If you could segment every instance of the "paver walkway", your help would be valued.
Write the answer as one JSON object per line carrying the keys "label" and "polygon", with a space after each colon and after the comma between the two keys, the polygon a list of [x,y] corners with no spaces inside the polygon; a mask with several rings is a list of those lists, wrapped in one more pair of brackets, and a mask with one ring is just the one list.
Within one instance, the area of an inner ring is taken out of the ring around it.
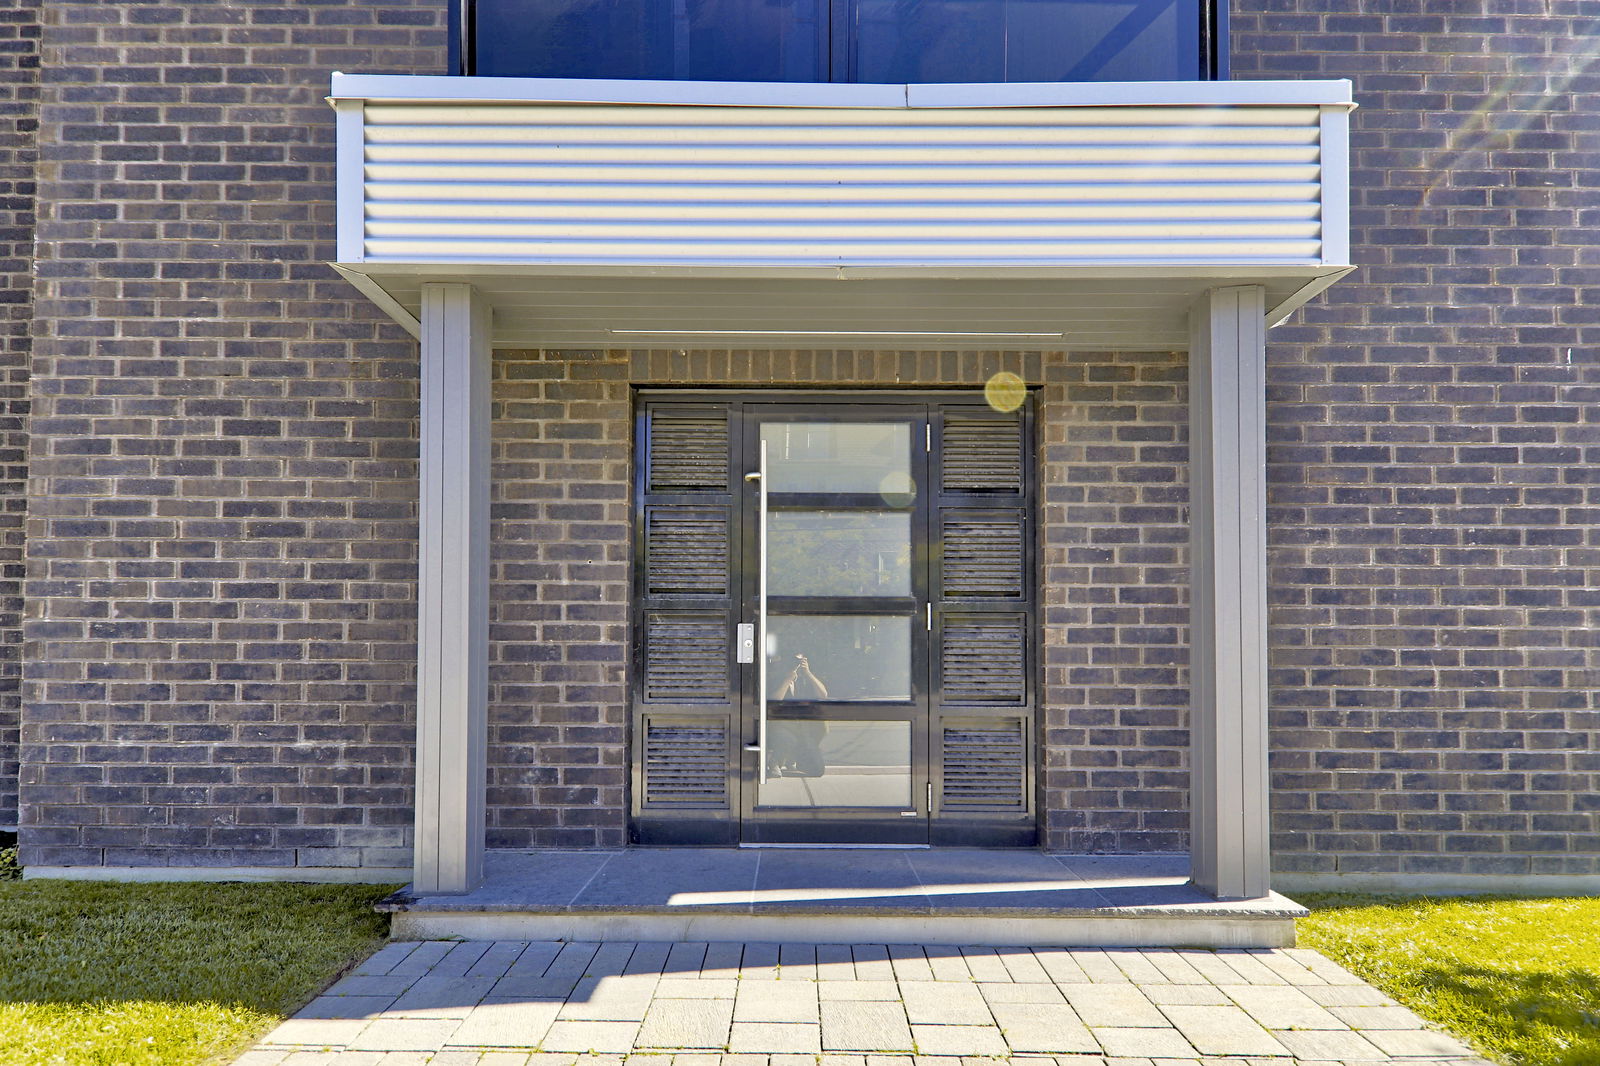
{"label": "paver walkway", "polygon": [[236,1066],[930,1066],[978,1066],[977,1060],[1011,1059],[1011,1066],[1354,1066],[1484,1066],[1465,1047],[1312,950],[1099,950],[821,944],[432,942],[389,944],[238,1060]]}

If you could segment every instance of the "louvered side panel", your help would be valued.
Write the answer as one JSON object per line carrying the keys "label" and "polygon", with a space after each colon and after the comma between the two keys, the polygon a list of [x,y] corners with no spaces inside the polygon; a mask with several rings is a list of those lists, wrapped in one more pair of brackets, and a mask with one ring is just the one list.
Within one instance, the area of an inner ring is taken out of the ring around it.
{"label": "louvered side panel", "polygon": [[697,614],[685,612],[647,612],[645,618],[645,646],[643,688],[645,700],[655,703],[727,703],[729,686],[729,628],[723,614]]}
{"label": "louvered side panel", "polygon": [[986,719],[944,718],[940,728],[940,751],[942,779],[940,813],[1023,812],[1028,806],[1028,750],[1026,721],[1018,718]]}
{"label": "louvered side panel", "polygon": [[655,411],[650,419],[648,456],[649,490],[656,493],[698,490],[722,491],[726,489],[730,459],[728,418],[725,410],[707,410],[669,414]]}
{"label": "louvered side panel", "polygon": [[1003,705],[1022,705],[1027,697],[1027,624],[1025,614],[984,613],[980,614],[947,614],[943,620],[940,651],[942,700],[944,704]]}
{"label": "louvered side panel", "polygon": [[941,516],[941,586],[943,597],[950,599],[1024,598],[1026,594],[1025,580],[1026,534],[1022,511],[978,512],[960,509],[946,509]]}
{"label": "louvered side panel", "polygon": [[644,718],[642,746],[643,808],[651,810],[726,810],[730,808],[727,774],[729,755],[729,733],[727,720],[723,718],[688,718],[647,714]]}
{"label": "louvered side panel", "polygon": [[653,506],[647,509],[645,524],[646,588],[651,595],[686,595],[719,596],[728,594],[730,578],[730,516],[727,508],[705,508]]}
{"label": "louvered side panel", "polygon": [[1192,106],[945,109],[397,104],[368,101],[361,146],[364,254],[375,261],[667,264],[881,264],[1198,263],[1226,260],[1315,264],[1322,247],[1322,161],[1320,109],[1306,106],[1227,108]]}
{"label": "louvered side panel", "polygon": [[949,409],[944,417],[942,430],[941,485],[944,492],[1021,493],[1024,466],[1022,423],[1020,419],[986,417],[961,413],[956,409]]}

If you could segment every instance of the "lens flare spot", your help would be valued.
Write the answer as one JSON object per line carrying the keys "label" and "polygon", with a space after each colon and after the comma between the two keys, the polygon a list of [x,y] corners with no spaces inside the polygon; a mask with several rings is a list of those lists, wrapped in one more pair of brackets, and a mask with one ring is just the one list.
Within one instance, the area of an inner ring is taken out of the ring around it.
{"label": "lens flare spot", "polygon": [[1009,372],[999,372],[990,377],[984,387],[986,401],[995,410],[1008,413],[1019,408],[1024,401],[1026,393],[1026,383],[1016,374]]}

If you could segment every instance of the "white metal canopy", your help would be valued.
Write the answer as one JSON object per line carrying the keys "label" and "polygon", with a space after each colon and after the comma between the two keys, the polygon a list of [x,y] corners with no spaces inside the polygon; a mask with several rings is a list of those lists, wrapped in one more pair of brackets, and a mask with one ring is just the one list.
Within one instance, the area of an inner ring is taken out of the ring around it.
{"label": "white metal canopy", "polygon": [[1279,320],[1348,271],[1348,81],[993,85],[803,85],[335,75],[332,99],[339,112],[338,270],[415,333],[426,282],[468,282],[492,306],[495,347],[1042,347],[1183,348],[1193,302],[1217,285],[1262,285],[1269,321]]}

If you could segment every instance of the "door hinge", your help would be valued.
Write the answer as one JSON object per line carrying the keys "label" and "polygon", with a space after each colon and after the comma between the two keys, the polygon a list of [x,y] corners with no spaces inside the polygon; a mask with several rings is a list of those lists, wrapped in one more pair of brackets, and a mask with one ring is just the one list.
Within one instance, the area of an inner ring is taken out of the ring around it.
{"label": "door hinge", "polygon": [[926,605],[926,612],[925,625],[926,631],[931,632],[932,628],[932,605],[930,600]]}
{"label": "door hinge", "polygon": [[925,445],[927,450],[931,451],[931,422],[925,424]]}
{"label": "door hinge", "polygon": [[930,780],[926,785],[926,801],[927,809],[931,815],[933,802],[932,785]]}
{"label": "door hinge", "polygon": [[737,647],[736,662],[740,664],[750,664],[755,662],[755,624],[742,623],[737,625],[736,649]]}

